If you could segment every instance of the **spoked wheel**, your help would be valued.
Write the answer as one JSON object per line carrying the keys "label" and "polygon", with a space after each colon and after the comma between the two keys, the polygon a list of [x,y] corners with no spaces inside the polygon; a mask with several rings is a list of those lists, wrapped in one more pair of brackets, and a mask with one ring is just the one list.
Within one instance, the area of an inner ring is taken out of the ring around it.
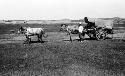
{"label": "spoked wheel", "polygon": [[96,39],[99,40],[104,40],[106,37],[106,32],[102,29],[98,29],[98,31],[96,31]]}

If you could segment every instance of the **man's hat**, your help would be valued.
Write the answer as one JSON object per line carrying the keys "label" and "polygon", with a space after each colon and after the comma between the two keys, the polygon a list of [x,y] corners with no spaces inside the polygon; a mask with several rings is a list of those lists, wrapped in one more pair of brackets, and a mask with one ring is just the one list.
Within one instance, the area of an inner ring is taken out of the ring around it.
{"label": "man's hat", "polygon": [[82,24],[82,22],[79,22],[79,24]]}

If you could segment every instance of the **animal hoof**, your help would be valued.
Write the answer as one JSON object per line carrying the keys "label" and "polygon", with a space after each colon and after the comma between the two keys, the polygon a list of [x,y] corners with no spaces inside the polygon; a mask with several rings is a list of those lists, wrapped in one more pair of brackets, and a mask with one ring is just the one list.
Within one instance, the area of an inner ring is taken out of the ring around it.
{"label": "animal hoof", "polygon": [[40,41],[40,43],[44,43],[44,41]]}

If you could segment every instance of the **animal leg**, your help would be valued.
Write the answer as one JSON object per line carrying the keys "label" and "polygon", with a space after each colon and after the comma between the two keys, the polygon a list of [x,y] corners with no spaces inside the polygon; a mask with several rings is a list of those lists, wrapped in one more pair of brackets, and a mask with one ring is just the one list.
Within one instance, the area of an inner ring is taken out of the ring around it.
{"label": "animal leg", "polygon": [[39,42],[43,42],[42,37],[42,35],[38,35],[38,40]]}
{"label": "animal leg", "polygon": [[40,41],[39,35],[37,35],[38,41]]}
{"label": "animal leg", "polygon": [[70,40],[72,43],[72,39],[70,34]]}
{"label": "animal leg", "polygon": [[70,33],[69,32],[70,40],[72,43],[72,38]]}
{"label": "animal leg", "polygon": [[26,43],[30,43],[31,42],[31,38],[27,35],[26,36]]}

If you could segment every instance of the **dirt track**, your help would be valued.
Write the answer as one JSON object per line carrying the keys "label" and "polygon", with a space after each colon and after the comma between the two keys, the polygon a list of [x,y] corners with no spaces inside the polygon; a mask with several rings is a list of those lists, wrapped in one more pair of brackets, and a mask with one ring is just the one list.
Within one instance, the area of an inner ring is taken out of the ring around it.
{"label": "dirt track", "polygon": [[[46,38],[43,37],[43,40],[49,42],[55,42],[63,41],[67,42],[65,41],[69,42],[69,35],[65,34],[67,33],[57,32],[49,32],[47,33],[48,37]],[[4,34],[6,35],[1,35],[1,37],[4,37],[0,39],[0,44],[9,43],[22,43],[22,42],[26,40],[24,39],[26,39],[24,35],[14,34]],[[118,34],[108,35],[107,37],[115,39],[124,39],[125,37],[125,33],[116,33]],[[76,41],[76,40],[80,39],[79,38],[77,34],[76,35],[72,35],[72,39]],[[32,41],[37,41],[37,37],[33,36],[31,37]],[[86,34],[85,37],[85,38],[89,38]]]}
{"label": "dirt track", "polygon": [[[65,33],[53,32],[49,32],[47,33],[48,37],[46,38],[43,37],[43,40],[49,42],[54,42],[65,41],[69,41],[69,36]],[[14,34],[10,34],[12,35],[6,34],[5,38],[1,39],[0,38],[0,42],[1,44],[8,43],[21,43],[26,40],[25,36],[24,35],[20,35],[16,34],[18,35]],[[37,37],[35,36],[31,36],[32,41],[37,41]],[[78,36],[77,35],[73,36],[75,35],[72,35],[72,39],[78,39]],[[8,39],[8,37],[9,37],[9,38]]]}

